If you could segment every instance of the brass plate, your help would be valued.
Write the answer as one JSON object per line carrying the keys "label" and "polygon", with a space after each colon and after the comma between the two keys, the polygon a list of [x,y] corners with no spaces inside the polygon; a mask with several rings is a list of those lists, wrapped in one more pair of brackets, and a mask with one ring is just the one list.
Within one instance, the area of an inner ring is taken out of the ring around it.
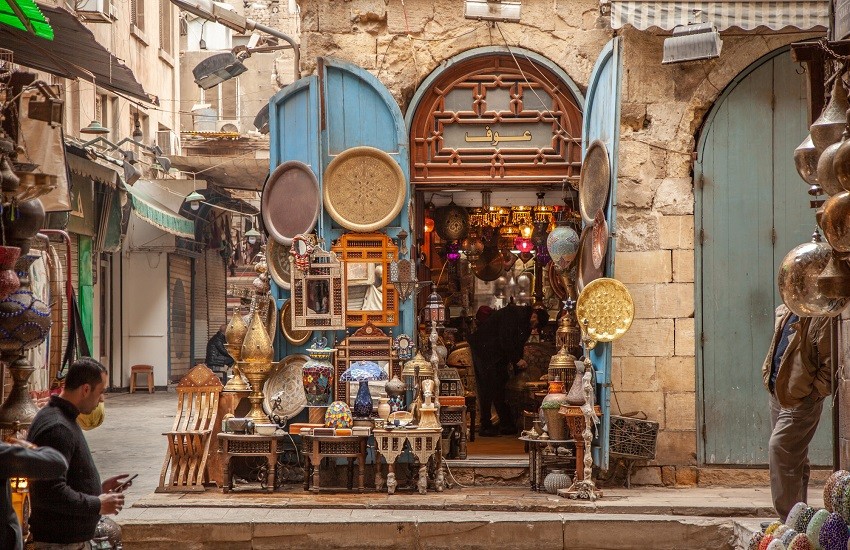
{"label": "brass plate", "polygon": [[[309,360],[308,356],[301,354],[294,354],[286,357],[279,362],[273,365],[264,383],[263,390],[264,396],[262,406],[267,415],[275,414],[290,420],[307,406],[307,402],[302,379],[302,367]],[[277,410],[272,411],[272,397],[283,390],[280,406]]]}
{"label": "brass plate", "polygon": [[297,161],[287,161],[276,168],[271,174],[263,189],[261,197],[261,212],[265,228],[272,238],[282,244],[291,245],[295,235],[311,233],[316,224],[321,206],[318,180],[309,166]]}
{"label": "brass plate", "polygon": [[579,188],[579,208],[584,223],[588,225],[593,223],[596,212],[600,209],[604,209],[606,205],[610,188],[611,171],[610,162],[606,146],[601,140],[595,140],[588,146],[581,169]]}
{"label": "brass plate", "polygon": [[580,294],[590,282],[603,276],[603,272],[601,266],[598,268],[594,266],[593,257],[592,227],[588,226],[583,230],[580,241],[579,249],[575,261],[577,265],[576,282],[576,289]]}
{"label": "brass plate", "polygon": [[292,321],[291,300],[287,300],[281,308],[280,317],[280,327],[283,335],[289,343],[297,346],[305,344],[311,337],[313,331],[307,330],[300,330],[292,328]]}
{"label": "brass plate", "polygon": [[623,336],[629,329],[634,318],[634,304],[631,296],[626,287],[616,279],[608,278],[599,278],[587,284],[577,300],[576,313],[579,324],[588,337],[597,342],[611,342]]}
{"label": "brass plate", "polygon": [[405,176],[397,162],[388,153],[372,147],[361,146],[348,149],[333,159],[324,173],[323,182],[324,206],[331,218],[344,228],[359,232],[375,231],[387,226],[401,211],[407,196],[407,184]]}
{"label": "brass plate", "polygon": [[596,212],[592,232],[592,262],[595,269],[602,269],[602,264],[607,253],[609,232],[607,222],[601,209]]}
{"label": "brass plate", "polygon": [[272,278],[279,287],[285,290],[289,290],[291,285],[290,245],[283,245],[272,239],[267,242],[266,255],[269,272]]}

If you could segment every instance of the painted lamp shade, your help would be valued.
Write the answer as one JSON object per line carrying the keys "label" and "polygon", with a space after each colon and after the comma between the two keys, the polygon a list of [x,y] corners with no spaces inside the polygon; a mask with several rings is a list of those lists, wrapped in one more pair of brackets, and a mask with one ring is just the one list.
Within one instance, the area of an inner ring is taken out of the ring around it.
{"label": "painted lamp shade", "polygon": [[348,369],[340,376],[340,380],[346,382],[351,382],[355,381],[359,382],[359,389],[352,408],[353,415],[358,418],[367,418],[371,416],[373,408],[373,401],[369,390],[368,381],[388,380],[387,373],[376,363],[372,361],[356,361],[351,363]]}
{"label": "painted lamp shade", "polygon": [[351,428],[353,424],[353,420],[350,408],[344,401],[334,401],[329,405],[325,415],[325,426],[333,428]]}
{"label": "painted lamp shade", "polygon": [[575,257],[578,249],[580,238],[578,234],[572,227],[566,226],[558,226],[547,236],[546,246],[551,260],[558,270],[562,272],[566,270]]}

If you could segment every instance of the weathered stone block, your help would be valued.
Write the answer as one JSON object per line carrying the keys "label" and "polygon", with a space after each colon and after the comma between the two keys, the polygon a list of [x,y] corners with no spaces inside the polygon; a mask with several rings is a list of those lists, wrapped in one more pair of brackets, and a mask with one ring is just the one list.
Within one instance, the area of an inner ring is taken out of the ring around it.
{"label": "weathered stone block", "polygon": [[656,374],[656,359],[653,357],[620,357],[620,365],[621,381],[620,386],[614,389],[625,391],[656,391],[658,388],[658,382]]}
{"label": "weathered stone block", "polygon": [[661,466],[661,474],[662,484],[665,486],[671,486],[675,485],[675,478],[676,468],[673,466]]}
{"label": "weathered stone block", "polygon": [[694,282],[695,263],[694,250],[672,250],[673,277],[673,281],[678,282]]}
{"label": "weathered stone block", "polygon": [[662,180],[658,179],[646,181],[640,181],[627,178],[619,178],[617,189],[617,200],[618,208],[623,207],[645,209],[651,208],[657,190]]}
{"label": "weathered stone block", "polygon": [[669,250],[654,250],[652,251],[618,251],[616,265],[616,278],[625,283],[666,283],[672,281],[672,256]]}
{"label": "weathered stone block", "polygon": [[663,464],[692,465],[696,465],[696,431],[679,431],[661,430],[658,434],[656,459],[656,463]]}
{"label": "weathered stone block", "polygon": [[692,430],[696,429],[695,398],[695,394],[688,392],[686,393],[669,393],[665,394],[665,427],[669,430]]}
{"label": "weathered stone block", "polygon": [[635,318],[654,318],[658,317],[656,303],[656,284],[626,284],[633,300],[635,309]]}
{"label": "weathered stone block", "polygon": [[677,466],[675,474],[677,486],[695,486],[699,484],[699,469],[688,466]]}
{"label": "weathered stone block", "polygon": [[660,215],[651,211],[642,209],[620,208],[616,211],[618,232],[617,244],[618,250],[627,251],[654,250],[661,249],[659,235],[659,223]]}
{"label": "weathered stone block", "polygon": [[[454,4],[444,0],[440,2],[406,2],[402,4],[401,0],[389,0],[387,4],[387,22],[388,32],[395,34],[421,33],[429,21],[434,18],[435,6],[446,9],[446,4]],[[456,12],[449,11],[444,13],[457,13],[462,14],[463,7],[456,4],[450,7],[460,10]]]}
{"label": "weathered stone block", "polygon": [[675,319],[675,355],[691,356],[695,355],[695,345],[694,322],[694,318]]}
{"label": "weathered stone block", "polygon": [[658,317],[667,318],[674,318],[691,317],[694,313],[694,285],[691,283],[671,283],[667,284],[655,285],[656,297],[655,301]]}
{"label": "weathered stone block", "polygon": [[695,357],[681,356],[675,356],[673,357],[660,357],[656,359],[656,369],[658,382],[661,390],[667,392],[691,392],[695,391],[696,380],[695,367]]}
{"label": "weathered stone block", "polygon": [[631,482],[633,485],[656,486],[662,485],[661,468],[657,466],[646,466],[642,467],[637,467],[631,476]]}
{"label": "weathered stone block", "polygon": [[613,345],[613,353],[619,356],[645,357],[668,356],[674,355],[674,323],[672,319],[635,319],[629,331]]}
{"label": "weathered stone block", "polygon": [[647,104],[639,103],[626,102],[621,105],[621,125],[633,131],[640,131],[644,129],[644,125],[647,123]]}
{"label": "weathered stone block", "polygon": [[663,178],[666,173],[666,153],[660,145],[656,147],[644,140],[639,141],[627,139],[629,137],[624,135],[620,142],[619,169],[618,176],[633,179],[639,181],[648,181],[652,179]]}
{"label": "weathered stone block", "polygon": [[678,216],[674,215],[666,215],[659,218],[659,233],[661,248],[668,249],[694,249],[694,217],[691,215]]}
{"label": "weathered stone block", "polygon": [[318,31],[324,33],[351,33],[351,23],[352,25],[350,7],[352,3],[341,0],[327,0],[318,3],[317,15]]}
{"label": "weathered stone block", "polygon": [[615,414],[620,414],[638,412],[642,412],[646,414],[649,420],[658,422],[663,430],[664,420],[664,397],[660,392],[654,391],[617,391],[617,401],[612,400],[615,410],[619,404],[619,408]]}
{"label": "weathered stone block", "polygon": [[693,214],[694,205],[693,182],[691,178],[683,177],[674,178],[668,177],[662,181],[657,191],[654,205],[657,211],[665,215],[682,215]]}

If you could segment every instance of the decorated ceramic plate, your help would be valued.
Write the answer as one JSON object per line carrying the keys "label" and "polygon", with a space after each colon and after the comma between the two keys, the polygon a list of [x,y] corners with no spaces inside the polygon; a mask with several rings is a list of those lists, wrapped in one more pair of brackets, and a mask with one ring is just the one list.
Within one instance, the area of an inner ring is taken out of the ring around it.
{"label": "decorated ceramic plate", "polygon": [[344,228],[354,231],[363,232],[375,231],[387,226],[400,212],[406,199],[407,182],[400,166],[388,153],[372,147],[361,146],[348,149],[333,159],[328,166],[323,176],[323,188],[324,206],[331,218]]}
{"label": "decorated ceramic plate", "polygon": [[628,331],[634,318],[634,304],[631,296],[626,287],[621,282],[611,278],[599,278],[589,283],[580,294],[576,306],[576,313],[578,321],[591,339],[597,342],[610,342],[616,340]]}
{"label": "decorated ceramic plate", "polygon": [[593,223],[596,212],[600,209],[604,209],[606,205],[610,187],[611,169],[607,149],[602,140],[595,140],[589,145],[582,164],[579,187],[579,207],[584,223],[589,225]]}
{"label": "decorated ceramic plate", "polygon": [[269,272],[272,278],[279,287],[289,291],[291,284],[290,251],[291,246],[281,244],[271,238],[267,244],[266,256]]}
{"label": "decorated ceramic plate", "polygon": [[280,165],[272,172],[263,189],[261,201],[261,212],[265,228],[271,237],[281,244],[291,245],[294,235],[310,233],[316,225],[321,205],[321,199],[318,180],[308,165],[297,161],[289,161]]}
{"label": "decorated ceramic plate", "polygon": [[[273,414],[290,419],[302,411],[306,407],[307,402],[302,379],[302,367],[309,359],[308,355],[294,354],[286,357],[278,363],[274,364],[263,386],[264,397],[263,408],[267,415]],[[278,397],[280,397],[280,403],[276,403]]]}
{"label": "decorated ceramic plate", "polygon": [[289,343],[296,345],[303,345],[309,340],[313,332],[309,330],[299,330],[293,328],[292,323],[291,300],[287,300],[281,308],[280,317],[280,325],[282,333]]}

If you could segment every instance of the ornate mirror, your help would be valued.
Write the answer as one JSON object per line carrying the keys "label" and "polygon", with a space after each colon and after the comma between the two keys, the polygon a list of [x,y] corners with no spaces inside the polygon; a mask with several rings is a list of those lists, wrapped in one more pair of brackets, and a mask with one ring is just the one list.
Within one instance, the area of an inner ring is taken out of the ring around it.
{"label": "ornate mirror", "polygon": [[398,324],[398,301],[397,292],[392,284],[388,282],[389,270],[389,263],[397,259],[397,247],[386,235],[378,233],[367,234],[351,233],[342,236],[337,245],[331,249],[339,255],[343,263],[343,280],[346,290],[346,325],[358,327],[370,323],[376,326],[394,326]]}
{"label": "ornate mirror", "polygon": [[[327,330],[345,330],[345,289],[342,278],[342,265],[335,253],[326,251],[316,247],[310,256],[308,269],[291,268],[292,278],[291,288],[292,294],[292,329]],[[295,262],[294,258],[290,261]]]}

